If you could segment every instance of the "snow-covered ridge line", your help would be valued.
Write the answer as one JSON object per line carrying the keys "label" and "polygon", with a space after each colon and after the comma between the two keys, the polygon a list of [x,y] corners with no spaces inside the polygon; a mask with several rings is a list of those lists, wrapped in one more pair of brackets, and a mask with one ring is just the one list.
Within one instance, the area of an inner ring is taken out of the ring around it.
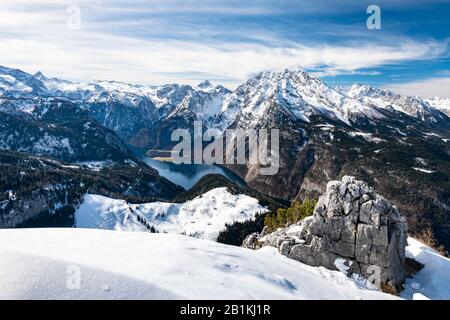
{"label": "snow-covered ridge line", "polygon": [[238,221],[253,220],[257,213],[267,213],[268,209],[260,205],[257,200],[245,195],[233,195],[224,188],[217,188],[184,203],[155,202],[142,204],[130,204],[123,200],[117,200],[97,195],[86,194],[82,203],[75,213],[75,224],[77,228],[90,228],[126,231],[152,231],[182,234],[205,239],[216,240],[219,232],[225,229],[225,225]]}
{"label": "snow-covered ridge line", "polygon": [[307,121],[312,114],[319,114],[350,124],[357,115],[373,119],[384,118],[377,108],[385,109],[390,108],[417,118],[422,121],[436,122],[444,116],[436,110],[446,111],[439,106],[448,104],[439,98],[425,100],[418,97],[409,97],[396,94],[390,91],[357,84],[348,89],[332,88],[319,79],[302,70],[275,72],[262,72],[251,78],[232,92],[219,84],[215,86],[205,80],[195,87],[187,85],[170,84],[159,86],[151,86],[137,85],[114,81],[95,81],[91,83],[77,83],[54,78],[47,78],[41,73],[31,75],[19,70],[0,67],[0,96],[11,96],[34,95],[66,98],[70,100],[88,104],[99,103],[110,103],[117,101],[132,108],[143,108],[156,117],[154,121],[167,117],[182,116],[189,112],[194,113],[210,127],[221,129],[228,127],[234,120],[239,119],[241,126],[255,126],[267,112],[274,101],[285,112],[298,119]]}

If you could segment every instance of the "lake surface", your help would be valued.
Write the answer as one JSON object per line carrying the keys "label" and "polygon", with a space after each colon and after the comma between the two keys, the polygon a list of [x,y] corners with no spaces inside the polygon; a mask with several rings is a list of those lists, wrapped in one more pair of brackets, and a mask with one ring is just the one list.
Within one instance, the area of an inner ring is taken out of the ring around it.
{"label": "lake surface", "polygon": [[245,185],[245,182],[238,175],[227,169],[216,165],[200,164],[176,164],[166,161],[161,161],[150,158],[143,149],[128,147],[133,151],[136,156],[150,166],[158,171],[160,175],[172,182],[181,186],[187,190],[191,188],[204,176],[210,174],[218,174],[222,175],[241,186]]}

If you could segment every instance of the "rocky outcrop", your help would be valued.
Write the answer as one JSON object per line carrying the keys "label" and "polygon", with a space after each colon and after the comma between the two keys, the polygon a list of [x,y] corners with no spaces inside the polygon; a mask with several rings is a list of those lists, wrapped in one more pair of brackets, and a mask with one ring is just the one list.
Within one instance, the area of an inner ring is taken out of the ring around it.
{"label": "rocky outcrop", "polygon": [[262,246],[263,241],[262,241],[268,233],[268,228],[269,227],[265,226],[260,234],[256,232],[249,235],[245,238],[242,244],[243,247],[246,248],[255,250],[261,248]]}
{"label": "rocky outcrop", "polygon": [[268,245],[277,247],[281,253],[291,258],[313,266],[323,266],[329,269],[345,271],[349,274],[358,274],[373,281],[379,287],[389,286],[393,289],[399,290],[404,280],[405,249],[407,237],[407,228],[405,220],[397,209],[376,193],[362,181],[357,181],[352,177],[344,176],[341,181],[331,181],[327,184],[326,193],[320,197],[313,215],[295,225],[281,229],[269,235],[262,235],[252,234],[244,242],[244,246],[252,248]]}

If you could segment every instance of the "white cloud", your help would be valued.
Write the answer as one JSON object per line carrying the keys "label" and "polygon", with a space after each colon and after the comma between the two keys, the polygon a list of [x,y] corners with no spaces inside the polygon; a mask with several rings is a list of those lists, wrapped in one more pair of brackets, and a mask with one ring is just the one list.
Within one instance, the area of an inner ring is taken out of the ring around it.
{"label": "white cloud", "polygon": [[[224,79],[223,83],[232,87],[238,85],[252,74],[259,71],[319,67],[322,75],[356,74],[363,69],[376,67],[384,64],[435,58],[447,53],[447,44],[434,41],[416,41],[406,38],[384,45],[353,43],[342,45],[301,44],[269,38],[262,33],[254,35],[261,41],[252,44],[241,41],[218,40],[213,30],[201,31],[205,38],[193,40],[186,36],[195,31],[191,26],[175,25],[168,31],[164,29],[166,25],[154,17],[127,26],[133,16],[120,17],[125,5],[129,7],[128,1],[113,1],[117,6],[110,6],[104,1],[95,2],[77,1],[42,0],[38,2],[2,0],[0,14],[0,64],[23,69],[29,72],[43,71],[47,75],[76,80],[111,79],[135,83],[156,84],[171,82],[181,82],[193,84],[205,78]],[[88,6],[93,10],[82,10],[81,30],[69,30],[66,26],[67,19],[66,6],[73,3],[78,3]],[[153,10],[159,11],[168,10],[167,4],[155,5],[161,1],[151,1]],[[232,30],[229,34],[234,36],[248,30]],[[165,32],[176,32],[178,37],[165,37]],[[208,11],[207,7],[198,6],[196,10]]]}
{"label": "white cloud", "polygon": [[450,98],[450,78],[432,78],[414,82],[388,85],[385,87],[401,94],[413,96],[414,95],[418,95],[424,98],[427,98],[433,96],[437,96],[445,98]]}

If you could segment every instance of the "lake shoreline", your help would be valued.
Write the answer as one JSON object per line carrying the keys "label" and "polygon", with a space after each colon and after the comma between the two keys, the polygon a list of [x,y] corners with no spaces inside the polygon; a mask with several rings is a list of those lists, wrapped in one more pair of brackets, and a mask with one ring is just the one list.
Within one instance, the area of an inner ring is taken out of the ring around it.
{"label": "lake shoreline", "polygon": [[167,156],[170,151],[166,150],[150,149],[146,150],[146,149],[128,146],[135,156],[152,168],[158,171],[161,176],[187,190],[191,189],[200,179],[209,174],[219,174],[225,177],[231,181],[239,185],[243,186],[247,185],[243,179],[233,172],[225,167],[220,165],[202,164],[175,164],[172,160],[172,158]]}

